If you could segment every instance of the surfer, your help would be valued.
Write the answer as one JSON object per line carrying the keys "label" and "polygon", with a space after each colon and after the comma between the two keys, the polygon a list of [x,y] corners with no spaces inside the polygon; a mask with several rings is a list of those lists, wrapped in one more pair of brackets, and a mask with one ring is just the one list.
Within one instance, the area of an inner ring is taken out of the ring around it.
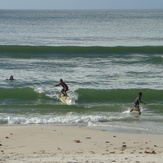
{"label": "surfer", "polygon": [[14,79],[13,75],[12,77],[11,75],[9,79],[5,79],[7,80],[9,80],[13,81]]}
{"label": "surfer", "polygon": [[141,103],[145,104],[141,99],[142,95],[143,95],[141,91],[136,99],[135,98],[134,104],[134,108],[131,109],[130,112],[134,111],[138,111],[140,116],[141,113],[139,105]]}
{"label": "surfer", "polygon": [[66,83],[62,81],[64,80],[60,79],[60,83],[54,86],[54,87],[61,86],[64,88],[61,90],[61,92],[64,96],[68,96],[66,92],[68,91],[68,87]]}

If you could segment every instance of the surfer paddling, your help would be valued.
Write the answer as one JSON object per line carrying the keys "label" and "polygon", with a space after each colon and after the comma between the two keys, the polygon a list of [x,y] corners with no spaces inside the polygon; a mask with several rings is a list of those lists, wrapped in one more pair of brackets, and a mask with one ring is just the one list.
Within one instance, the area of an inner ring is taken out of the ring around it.
{"label": "surfer paddling", "polygon": [[64,80],[60,79],[60,83],[54,86],[54,87],[61,86],[64,88],[61,90],[61,92],[64,96],[68,96],[66,92],[68,91],[68,87],[66,83],[62,81]]}
{"label": "surfer paddling", "polygon": [[134,111],[138,111],[140,116],[141,113],[139,105],[141,103],[145,104],[141,99],[142,95],[143,95],[141,91],[136,99],[135,98],[134,104],[134,108],[131,109],[130,112]]}
{"label": "surfer paddling", "polygon": [[12,77],[11,75],[9,79],[5,79],[7,80],[9,80],[13,81],[14,79],[13,75]]}

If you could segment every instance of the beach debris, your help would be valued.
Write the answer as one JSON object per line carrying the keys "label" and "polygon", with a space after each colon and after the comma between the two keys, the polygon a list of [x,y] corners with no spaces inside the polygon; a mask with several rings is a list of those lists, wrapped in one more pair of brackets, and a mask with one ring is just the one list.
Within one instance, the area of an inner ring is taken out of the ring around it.
{"label": "beach debris", "polygon": [[115,138],[117,136],[112,136]]}
{"label": "beach debris", "polygon": [[150,154],[156,154],[156,152],[155,151],[149,152],[150,151],[146,151],[143,153]]}
{"label": "beach debris", "polygon": [[1,147],[3,145],[1,144],[0,144]]}
{"label": "beach debris", "polygon": [[45,150],[40,150],[41,155],[42,154],[45,154]]}
{"label": "beach debris", "polygon": [[127,147],[126,143],[125,145],[124,143],[122,146],[122,151],[126,149]]}
{"label": "beach debris", "polygon": [[74,140],[74,142],[78,143],[82,143],[81,142],[80,140]]}
{"label": "beach debris", "polygon": [[124,144],[123,146],[122,144],[122,148],[126,148],[128,146]]}
{"label": "beach debris", "polygon": [[106,143],[111,143],[108,141],[106,141]]}
{"label": "beach debris", "polygon": [[91,137],[86,137],[86,139],[91,139]]}
{"label": "beach debris", "polygon": [[91,154],[95,154],[95,152],[94,151],[90,151]]}
{"label": "beach debris", "polygon": [[60,150],[62,149],[58,147],[58,150]]}
{"label": "beach debris", "polygon": [[6,139],[9,139],[8,135],[7,137],[6,135]]}
{"label": "beach debris", "polygon": [[83,152],[75,152],[78,154],[83,154]]}

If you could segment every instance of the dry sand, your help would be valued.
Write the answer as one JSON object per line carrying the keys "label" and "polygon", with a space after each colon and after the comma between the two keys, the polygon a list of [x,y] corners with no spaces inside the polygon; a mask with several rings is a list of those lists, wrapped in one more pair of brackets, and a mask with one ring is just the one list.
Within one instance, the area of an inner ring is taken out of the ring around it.
{"label": "dry sand", "polygon": [[104,131],[94,130],[76,127],[62,126],[48,126],[40,125],[38,126],[0,126],[1,133],[0,134],[0,163],[41,163],[83,163],[110,163],[114,162],[121,163],[163,163],[163,135],[138,134],[120,133],[116,133]]}

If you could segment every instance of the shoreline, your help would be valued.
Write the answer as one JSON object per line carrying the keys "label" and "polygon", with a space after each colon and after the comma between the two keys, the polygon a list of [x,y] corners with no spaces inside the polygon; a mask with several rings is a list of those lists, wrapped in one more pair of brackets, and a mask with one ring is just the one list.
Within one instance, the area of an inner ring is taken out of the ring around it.
{"label": "shoreline", "polygon": [[98,161],[107,162],[150,162],[161,163],[163,156],[163,138],[161,134],[145,134],[127,133],[113,132],[102,130],[96,130],[88,128],[84,128],[75,126],[62,126],[40,125],[36,126],[33,125],[29,126],[0,126],[1,133],[0,136],[0,162],[38,162],[75,162],[73,163],[82,162],[100,162]]}
{"label": "shoreline", "polygon": [[111,133],[115,133],[130,134],[135,134],[156,135],[163,135],[163,132],[159,130],[160,131],[155,131],[141,130],[133,128],[132,129],[130,128],[111,127],[107,128],[103,127],[95,127],[80,125],[66,125],[56,124],[58,125],[54,124],[19,124],[21,125],[15,124],[10,125],[8,124],[0,124],[0,127],[18,127],[23,126],[21,127],[40,126],[45,126],[49,127],[47,126],[56,127],[68,127],[81,128],[91,130],[99,131],[103,131]]}

